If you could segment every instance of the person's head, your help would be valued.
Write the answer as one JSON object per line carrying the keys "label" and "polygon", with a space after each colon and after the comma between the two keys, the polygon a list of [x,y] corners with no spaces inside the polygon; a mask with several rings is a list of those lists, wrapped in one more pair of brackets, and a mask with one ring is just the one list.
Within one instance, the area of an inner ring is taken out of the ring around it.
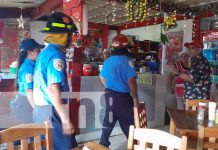
{"label": "person's head", "polygon": [[111,47],[114,49],[113,52],[113,54],[122,55],[128,55],[128,49],[129,43],[130,43],[128,38],[127,37],[127,36],[120,34],[119,34],[113,38],[112,41]]}
{"label": "person's head", "polygon": [[108,49],[104,49],[104,51],[102,53],[102,59],[104,59],[104,60],[109,57],[110,57],[111,53],[112,52]]}
{"label": "person's head", "polygon": [[77,34],[77,28],[70,16],[69,16],[65,14],[60,12],[55,12],[57,13],[53,13],[48,19],[48,21],[45,28],[44,28],[42,32],[45,33],[46,33],[45,41],[48,43],[52,43],[57,44],[61,46],[66,48],[70,46],[72,39],[72,33]]}
{"label": "person's head", "polygon": [[183,51],[179,52],[179,58],[180,60],[183,64],[188,63],[189,57],[188,51],[186,50],[181,50]]}
{"label": "person's head", "polygon": [[202,42],[198,40],[195,40],[190,43],[185,43],[184,45],[187,49],[188,47],[188,50],[190,57],[195,57],[199,55],[201,53],[203,46]]}
{"label": "person's head", "polygon": [[33,39],[26,39],[22,41],[20,45],[20,50],[21,50],[19,58],[19,60],[18,67],[19,69],[22,64],[25,58],[26,58],[30,59],[34,61],[36,60],[41,48],[44,48],[44,45],[41,45],[38,43]]}

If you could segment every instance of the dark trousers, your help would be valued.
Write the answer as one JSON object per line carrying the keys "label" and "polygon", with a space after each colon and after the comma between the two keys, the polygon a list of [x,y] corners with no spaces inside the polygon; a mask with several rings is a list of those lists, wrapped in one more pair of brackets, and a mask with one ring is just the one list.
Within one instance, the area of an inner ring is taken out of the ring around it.
{"label": "dark trousers", "polygon": [[105,94],[106,108],[105,117],[104,117],[102,133],[100,141],[100,144],[103,145],[107,147],[110,145],[109,138],[114,127],[117,121],[118,121],[122,130],[127,138],[128,138],[129,130],[129,126],[134,124],[133,102],[133,100],[130,94],[131,93],[124,93],[118,92],[111,90],[107,89]]}
{"label": "dark trousers", "polygon": [[33,117],[35,122],[41,122],[41,123],[48,120],[50,117],[50,119],[52,123],[52,149],[55,150],[69,150],[73,148],[78,146],[77,143],[76,138],[75,140],[75,135],[64,135],[63,132],[62,127],[61,120],[54,107],[52,106],[36,106],[33,111],[34,117]]}

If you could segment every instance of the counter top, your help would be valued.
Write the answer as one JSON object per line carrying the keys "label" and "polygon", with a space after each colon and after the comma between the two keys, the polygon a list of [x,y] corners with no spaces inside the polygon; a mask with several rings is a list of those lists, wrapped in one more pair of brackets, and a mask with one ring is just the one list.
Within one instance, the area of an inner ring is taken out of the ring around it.
{"label": "counter top", "polygon": [[0,73],[0,80],[3,79],[16,79],[16,74],[12,74],[7,72],[8,73]]}

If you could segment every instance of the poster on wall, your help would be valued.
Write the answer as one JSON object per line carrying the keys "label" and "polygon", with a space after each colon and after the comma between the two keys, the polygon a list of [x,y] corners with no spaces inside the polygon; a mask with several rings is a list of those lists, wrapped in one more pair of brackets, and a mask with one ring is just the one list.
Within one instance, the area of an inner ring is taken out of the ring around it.
{"label": "poster on wall", "polygon": [[71,17],[73,20],[78,29],[79,33],[82,33],[82,28],[83,12],[83,4],[82,0],[65,0],[63,3],[63,9],[64,13],[65,13],[70,16],[71,16]]}
{"label": "poster on wall", "polygon": [[177,32],[173,32],[167,33],[167,36],[169,41],[166,46],[166,58],[168,62],[174,62],[178,60],[178,54],[181,50],[182,52],[183,46],[183,37],[184,33],[183,31],[179,31]]}

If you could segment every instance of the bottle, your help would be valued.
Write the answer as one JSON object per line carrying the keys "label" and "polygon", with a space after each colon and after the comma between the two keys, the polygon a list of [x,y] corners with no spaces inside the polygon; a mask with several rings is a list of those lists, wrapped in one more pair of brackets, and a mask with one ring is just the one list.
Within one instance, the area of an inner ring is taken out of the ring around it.
{"label": "bottle", "polygon": [[215,124],[218,124],[218,108],[217,106],[216,111]]}
{"label": "bottle", "polygon": [[211,67],[211,75],[216,75],[217,70],[215,69],[217,68]]}
{"label": "bottle", "polygon": [[199,102],[198,111],[197,119],[200,121],[204,120],[204,117],[206,106],[208,104]]}

